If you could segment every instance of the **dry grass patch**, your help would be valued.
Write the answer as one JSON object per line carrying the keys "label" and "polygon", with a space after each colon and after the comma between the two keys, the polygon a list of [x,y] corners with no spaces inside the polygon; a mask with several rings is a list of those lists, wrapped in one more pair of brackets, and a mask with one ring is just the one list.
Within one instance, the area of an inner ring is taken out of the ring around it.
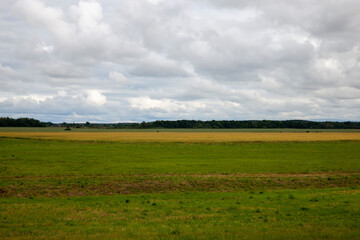
{"label": "dry grass patch", "polygon": [[311,132],[307,133],[299,132],[293,133],[285,132],[287,133],[251,132],[234,132],[230,133],[224,132],[147,132],[98,132],[96,133],[90,132],[13,132],[0,132],[0,137],[23,138],[44,139],[67,140],[90,141],[109,141],[132,142],[253,142],[262,141],[266,142],[297,141],[336,141],[349,140],[360,141],[360,133],[328,132]]}

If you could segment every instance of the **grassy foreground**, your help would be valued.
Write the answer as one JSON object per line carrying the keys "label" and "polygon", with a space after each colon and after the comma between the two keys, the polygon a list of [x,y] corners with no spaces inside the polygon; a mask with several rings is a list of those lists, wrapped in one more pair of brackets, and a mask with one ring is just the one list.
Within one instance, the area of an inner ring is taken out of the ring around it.
{"label": "grassy foreground", "polygon": [[360,141],[277,142],[198,143],[194,142],[130,142],[76,141],[0,138],[0,239],[191,239],[360,239]]}
{"label": "grassy foreground", "polygon": [[207,192],[168,194],[149,194],[127,195],[75,197],[67,198],[37,198],[31,199],[11,198],[1,199],[1,219],[0,228],[2,239],[10,238],[27,239],[120,239],[124,238],[135,239],[167,239],[171,238],[180,239],[358,239],[360,233],[359,222],[360,218],[359,203],[360,194],[359,190],[349,189],[313,190],[286,190],[257,192],[234,192],[230,193],[214,192]]}

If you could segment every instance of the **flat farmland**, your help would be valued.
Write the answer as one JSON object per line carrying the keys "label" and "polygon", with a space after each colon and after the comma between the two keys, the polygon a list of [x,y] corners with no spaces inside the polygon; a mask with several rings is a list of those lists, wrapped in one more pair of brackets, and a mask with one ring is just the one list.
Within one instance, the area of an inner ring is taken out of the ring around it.
{"label": "flat farmland", "polygon": [[360,133],[352,132],[162,132],[158,130],[151,132],[112,132],[99,130],[98,132],[8,132],[0,132],[0,239],[204,239],[360,239]]}
{"label": "flat farmland", "polygon": [[99,131],[95,132],[62,132],[0,132],[0,137],[23,138],[48,139],[61,140],[72,140],[95,141],[109,141],[132,142],[221,142],[258,142],[295,141],[328,141],[351,140],[360,141],[360,132],[276,132],[103,132]]}

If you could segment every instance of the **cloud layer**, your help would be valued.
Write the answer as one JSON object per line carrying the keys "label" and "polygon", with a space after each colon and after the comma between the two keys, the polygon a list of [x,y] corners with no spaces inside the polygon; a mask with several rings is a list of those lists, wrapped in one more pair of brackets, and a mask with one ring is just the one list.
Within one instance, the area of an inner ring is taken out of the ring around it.
{"label": "cloud layer", "polygon": [[3,0],[0,5],[0,115],[13,117],[30,116],[44,121],[63,122],[77,122],[92,121],[105,122],[154,120],[159,119],[316,119],[360,120],[360,3],[354,0],[338,1],[258,1],[178,0],[169,1],[155,0],[126,0],[122,1],[68,0],[43,1],[39,0]]}

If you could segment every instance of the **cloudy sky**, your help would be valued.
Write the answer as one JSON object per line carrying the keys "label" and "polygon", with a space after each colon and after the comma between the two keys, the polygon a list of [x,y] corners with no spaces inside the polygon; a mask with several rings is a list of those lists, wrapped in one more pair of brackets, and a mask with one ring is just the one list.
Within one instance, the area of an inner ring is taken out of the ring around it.
{"label": "cloudy sky", "polygon": [[113,122],[188,119],[210,120],[215,119],[269,119],[360,120],[360,2],[356,0],[290,0],[196,0],[50,0],[0,0],[0,116],[19,117],[33,117],[43,121],[62,122]]}

